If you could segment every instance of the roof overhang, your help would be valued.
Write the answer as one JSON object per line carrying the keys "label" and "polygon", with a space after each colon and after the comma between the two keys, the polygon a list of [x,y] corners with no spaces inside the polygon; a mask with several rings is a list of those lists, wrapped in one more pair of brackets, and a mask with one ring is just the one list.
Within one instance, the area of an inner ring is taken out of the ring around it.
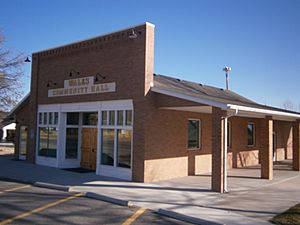
{"label": "roof overhang", "polygon": [[233,115],[241,117],[260,118],[264,118],[267,116],[272,116],[273,120],[294,121],[300,118],[300,114],[289,112],[285,112],[277,110],[264,109],[255,107],[251,107],[235,104],[230,104],[216,101],[199,97],[188,95],[178,92],[172,91],[159,87],[152,86],[151,91],[162,94],[197,103],[204,104],[205,106],[181,107],[163,107],[161,108],[166,109],[188,111],[196,112],[211,113],[211,109],[207,106],[212,106],[220,108],[228,112],[229,115]]}

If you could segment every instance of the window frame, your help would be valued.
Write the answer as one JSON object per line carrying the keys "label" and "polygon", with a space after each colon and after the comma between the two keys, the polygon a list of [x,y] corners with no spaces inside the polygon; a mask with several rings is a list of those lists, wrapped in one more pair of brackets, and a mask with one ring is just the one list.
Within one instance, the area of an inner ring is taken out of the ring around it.
{"label": "window frame", "polygon": [[[201,141],[202,133],[202,123],[201,119],[189,118],[188,117],[187,130],[187,150],[201,150],[202,144],[202,139]],[[198,145],[200,146],[196,147],[189,147],[189,126],[188,128],[189,121],[197,121],[199,122],[198,133]]]}
{"label": "window frame", "polygon": [[[256,127],[254,122],[248,122],[247,125],[247,146],[250,147],[254,147],[256,144]],[[253,142],[252,144],[249,144],[248,133],[248,126],[251,125],[253,126],[252,136]]]}

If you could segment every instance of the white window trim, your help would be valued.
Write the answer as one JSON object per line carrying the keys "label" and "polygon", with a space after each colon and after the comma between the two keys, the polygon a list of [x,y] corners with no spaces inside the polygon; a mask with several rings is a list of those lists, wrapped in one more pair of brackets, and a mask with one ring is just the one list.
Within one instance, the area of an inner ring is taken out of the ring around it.
{"label": "white window trim", "polygon": [[[188,138],[190,138],[187,135],[187,145],[187,150],[192,151],[197,150],[201,150],[202,142],[201,138],[202,134],[202,123],[201,119],[188,118],[188,121],[192,120],[195,121],[199,121],[199,129],[198,127],[199,131],[199,147],[195,148],[189,148],[188,143]],[[188,126],[187,128],[187,134],[188,135],[189,129],[188,131]]]}

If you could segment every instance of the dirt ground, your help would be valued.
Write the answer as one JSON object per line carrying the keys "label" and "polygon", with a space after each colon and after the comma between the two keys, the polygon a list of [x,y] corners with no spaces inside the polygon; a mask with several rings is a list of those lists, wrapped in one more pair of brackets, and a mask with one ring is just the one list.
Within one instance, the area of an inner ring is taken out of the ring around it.
{"label": "dirt ground", "polygon": [[14,153],[14,147],[8,147],[0,146],[0,155],[10,155]]}

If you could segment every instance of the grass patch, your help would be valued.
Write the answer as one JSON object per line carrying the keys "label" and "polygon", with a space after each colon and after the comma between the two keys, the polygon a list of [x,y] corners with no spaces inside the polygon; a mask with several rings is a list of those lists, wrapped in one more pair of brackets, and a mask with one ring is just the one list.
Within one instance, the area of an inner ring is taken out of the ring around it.
{"label": "grass patch", "polygon": [[275,224],[282,225],[300,225],[300,204],[297,204],[286,211],[280,214],[279,214],[269,221]]}

